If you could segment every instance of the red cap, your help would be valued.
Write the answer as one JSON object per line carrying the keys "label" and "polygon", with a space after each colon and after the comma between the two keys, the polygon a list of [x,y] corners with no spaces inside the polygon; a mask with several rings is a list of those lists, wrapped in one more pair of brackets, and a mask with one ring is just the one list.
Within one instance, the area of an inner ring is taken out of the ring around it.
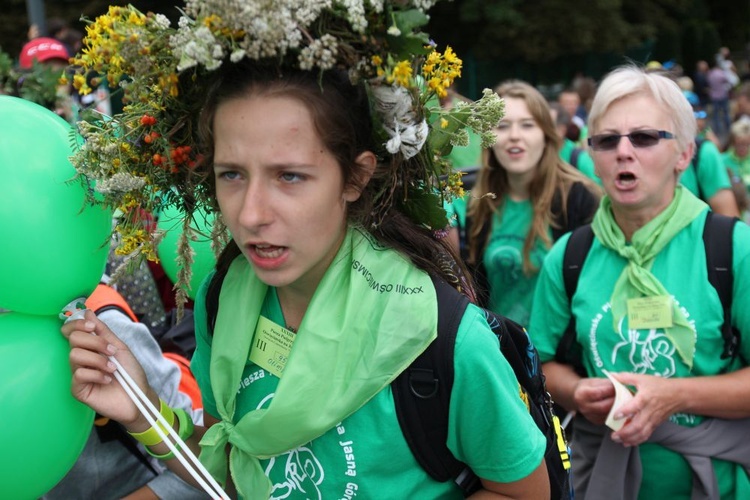
{"label": "red cap", "polygon": [[34,60],[41,62],[53,59],[59,59],[63,60],[67,63],[69,59],[69,55],[67,50],[63,44],[54,38],[43,37],[39,37],[30,41],[23,46],[19,59],[20,68],[27,69],[31,68]]}

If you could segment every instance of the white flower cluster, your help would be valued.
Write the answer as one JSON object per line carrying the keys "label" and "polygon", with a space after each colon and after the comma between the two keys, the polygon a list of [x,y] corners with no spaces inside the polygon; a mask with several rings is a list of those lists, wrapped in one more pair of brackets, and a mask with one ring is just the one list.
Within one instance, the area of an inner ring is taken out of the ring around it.
{"label": "white flower cluster", "polygon": [[413,0],[413,4],[415,7],[425,11],[429,10],[438,0]]}
{"label": "white flower cluster", "polygon": [[[100,127],[96,126],[81,120],[78,124],[79,131],[84,139],[84,144],[82,148],[77,150],[70,159],[73,164],[77,166],[78,170],[93,179],[97,180],[109,177],[111,173],[109,169],[113,159],[117,157],[118,149],[118,144],[108,140],[108,136],[112,131],[115,126],[112,121],[103,121]],[[93,162],[84,161],[87,151],[96,156],[97,161]],[[78,166],[86,166],[85,170]],[[107,130],[102,134],[101,129]]]}
{"label": "white flower cluster", "polygon": [[170,20],[164,15],[162,14],[156,14],[153,19],[153,23],[159,28],[162,29],[166,29],[170,28],[171,24]]}
{"label": "white flower cluster", "polygon": [[483,148],[489,148],[495,143],[496,137],[493,131],[504,114],[504,101],[491,89],[485,88],[481,99],[474,104],[471,114],[467,121],[467,126],[473,129],[476,133],[480,135]]}
{"label": "white flower cluster", "polygon": [[372,91],[375,98],[375,108],[383,120],[384,128],[391,138],[387,142],[385,146],[389,153],[394,154],[401,152],[406,160],[414,156],[423,148],[429,133],[429,126],[424,119],[419,122],[413,109],[413,97],[406,88],[399,86],[380,85],[374,87]]}
{"label": "white flower cluster", "polygon": [[[304,69],[320,68],[327,69],[334,65],[340,40],[329,33],[317,38],[308,28],[325,13],[335,12],[348,22],[356,33],[365,34],[368,26],[367,12],[383,13],[384,0],[186,0],[185,13],[193,19],[205,19],[218,15],[222,24],[232,32],[243,34],[231,51],[230,58],[233,63],[245,58],[258,59],[285,56],[289,50],[300,50],[299,60]],[[219,65],[215,60],[218,53],[214,46],[215,42],[205,35],[204,28],[196,28],[187,17],[180,20],[180,34],[174,37],[172,44],[181,59],[179,69],[184,69],[199,63],[210,69]],[[438,0],[412,0],[417,8],[429,8]]]}
{"label": "white flower cluster", "polygon": [[338,40],[329,34],[325,34],[319,40],[314,40],[311,44],[300,51],[299,58],[300,69],[306,70],[310,70],[317,66],[321,69],[325,70],[331,68],[335,65],[338,46]]}
{"label": "white flower cluster", "polygon": [[177,70],[181,71],[199,64],[210,70],[214,70],[221,65],[224,54],[221,44],[216,39],[208,27],[202,26],[195,28],[193,22],[184,16],[179,19],[179,28],[176,34],[170,37],[170,44],[175,55],[179,60]]}
{"label": "white flower cluster", "polygon": [[365,8],[363,2],[355,0],[342,0],[342,5],[347,11],[347,17],[354,31],[360,33],[364,33],[367,27],[367,21],[365,17]]}
{"label": "white flower cluster", "polygon": [[99,179],[95,187],[96,191],[103,194],[118,193],[123,193],[140,190],[144,187],[146,183],[144,179],[139,177],[134,176],[128,173],[118,172],[111,176]]}
{"label": "white flower cluster", "polygon": [[[245,33],[244,37],[238,41],[238,45],[248,58],[258,59],[285,55],[289,49],[299,48],[303,36],[301,30],[317,19],[323,9],[330,8],[331,0],[311,0],[304,2],[289,0],[259,0],[253,1],[231,0],[187,0],[185,12],[194,19],[207,18],[213,15],[219,16],[223,24],[235,33]],[[239,54],[232,57],[239,58]]]}

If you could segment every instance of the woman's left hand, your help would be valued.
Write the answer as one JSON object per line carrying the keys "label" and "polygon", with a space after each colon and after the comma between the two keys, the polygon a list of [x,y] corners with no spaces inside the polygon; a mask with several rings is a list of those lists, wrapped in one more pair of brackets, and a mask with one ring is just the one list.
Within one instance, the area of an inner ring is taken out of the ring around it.
{"label": "woman's left hand", "polygon": [[622,372],[614,374],[617,380],[626,385],[635,387],[636,393],[633,399],[619,408],[614,418],[629,417],[629,421],[618,431],[612,434],[612,439],[626,446],[637,446],[647,441],[655,429],[672,415],[680,410],[681,398],[680,391],[674,389],[673,380],[652,375],[642,375]]}

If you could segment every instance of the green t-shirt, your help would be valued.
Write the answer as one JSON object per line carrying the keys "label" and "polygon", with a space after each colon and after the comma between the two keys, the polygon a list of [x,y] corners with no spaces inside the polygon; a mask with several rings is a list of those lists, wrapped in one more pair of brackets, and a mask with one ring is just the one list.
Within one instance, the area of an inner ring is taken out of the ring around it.
{"label": "green t-shirt", "polygon": [[[677,234],[655,259],[651,271],[679,304],[697,334],[696,351],[692,374],[685,366],[662,329],[634,330],[628,328],[627,317],[613,330],[610,299],[615,283],[626,264],[625,259],[603,246],[595,239],[582,268],[577,289],[572,299],[572,313],[576,319],[576,337],[584,352],[583,362],[589,376],[604,377],[602,370],[630,372],[671,377],[705,376],[745,367],[750,356],[750,342],[741,342],[740,355],[733,363],[721,358],[724,343],[720,330],[723,320],[722,308],[717,292],[708,282],[705,252],[702,236],[705,219],[702,215]],[[543,363],[553,360],[556,348],[569,322],[571,311],[564,287],[562,272],[563,256],[569,235],[565,235],[554,245],[544,263],[537,286],[529,331]],[[655,499],[690,498],[692,482],[690,468],[681,456],[656,444],[644,444],[639,447],[643,466],[643,481],[639,499]],[[745,337],[750,330],[750,226],[739,223],[735,225],[733,245],[734,256],[733,265],[734,280],[732,322]],[[735,477],[746,476],[740,469],[726,462],[713,460],[723,498],[743,498],[741,494],[735,494]],[[699,424],[703,416],[676,413],[669,419],[680,425],[693,426]],[[747,486],[747,478],[743,477],[742,487]]]}
{"label": "green t-shirt", "polygon": [[[716,194],[720,189],[731,189],[731,184],[730,179],[723,162],[721,154],[716,146],[711,141],[705,140],[697,152],[697,156],[684,172],[680,178],[680,182],[686,187],[695,195],[701,197],[704,201],[708,200]],[[698,166],[696,175],[695,161]]]}
{"label": "green t-shirt", "polygon": [[[523,325],[528,325],[538,273],[535,271],[528,275],[523,272],[523,246],[533,218],[533,208],[530,201],[514,201],[506,195],[501,213],[493,216],[492,227],[487,247],[483,255],[483,259],[490,291],[488,309],[505,316]],[[548,250],[539,239],[531,252],[531,263],[539,270]],[[465,224],[466,210],[466,199],[459,199],[452,204],[452,210],[460,224]]]}
{"label": "green t-shirt", "polygon": [[724,163],[724,166],[732,170],[735,174],[741,178],[750,193],[750,155],[743,158],[737,157],[734,150],[731,148],[722,154],[722,158]]}
{"label": "green t-shirt", "polygon": [[[575,167],[582,173],[600,185],[601,185],[601,179],[595,174],[595,167],[593,159],[587,150],[581,148],[579,152]],[[568,163],[571,163],[572,152],[577,148],[575,143],[569,139],[564,138],[562,147],[559,155],[561,159]]]}
{"label": "green t-shirt", "polygon": [[[430,478],[414,459],[402,434],[397,420],[392,392],[389,385],[357,411],[320,437],[292,451],[260,462],[273,484],[273,498],[297,499],[318,498],[462,498],[453,482],[440,483]],[[480,309],[470,304],[460,324],[455,345],[455,377],[450,406],[448,447],[458,459],[468,464],[481,477],[500,482],[514,481],[529,475],[539,464],[543,457],[546,441],[533,422],[519,396],[515,376],[499,350],[497,339],[489,328]],[[205,291],[209,275],[196,300],[196,349],[191,366],[201,389],[205,411],[211,415],[218,415],[209,379],[211,340],[207,333],[205,311]],[[279,379],[248,360],[238,388],[236,421],[250,410],[267,407],[272,398]],[[274,288],[269,288],[261,313],[276,323],[283,324],[282,312]]]}

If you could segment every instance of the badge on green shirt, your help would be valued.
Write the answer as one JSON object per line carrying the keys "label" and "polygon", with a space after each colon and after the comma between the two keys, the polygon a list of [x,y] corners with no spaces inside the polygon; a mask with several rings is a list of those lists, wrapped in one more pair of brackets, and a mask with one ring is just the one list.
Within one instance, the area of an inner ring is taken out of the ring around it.
{"label": "badge on green shirt", "polygon": [[627,300],[628,320],[629,328],[634,329],[646,329],[669,328],[673,326],[673,306],[671,296],[665,295],[660,296],[644,297]]}
{"label": "badge on green shirt", "polygon": [[259,318],[252,345],[249,360],[253,362],[279,378],[281,377],[291,350],[296,335],[291,331],[281,326],[261,315]]}

